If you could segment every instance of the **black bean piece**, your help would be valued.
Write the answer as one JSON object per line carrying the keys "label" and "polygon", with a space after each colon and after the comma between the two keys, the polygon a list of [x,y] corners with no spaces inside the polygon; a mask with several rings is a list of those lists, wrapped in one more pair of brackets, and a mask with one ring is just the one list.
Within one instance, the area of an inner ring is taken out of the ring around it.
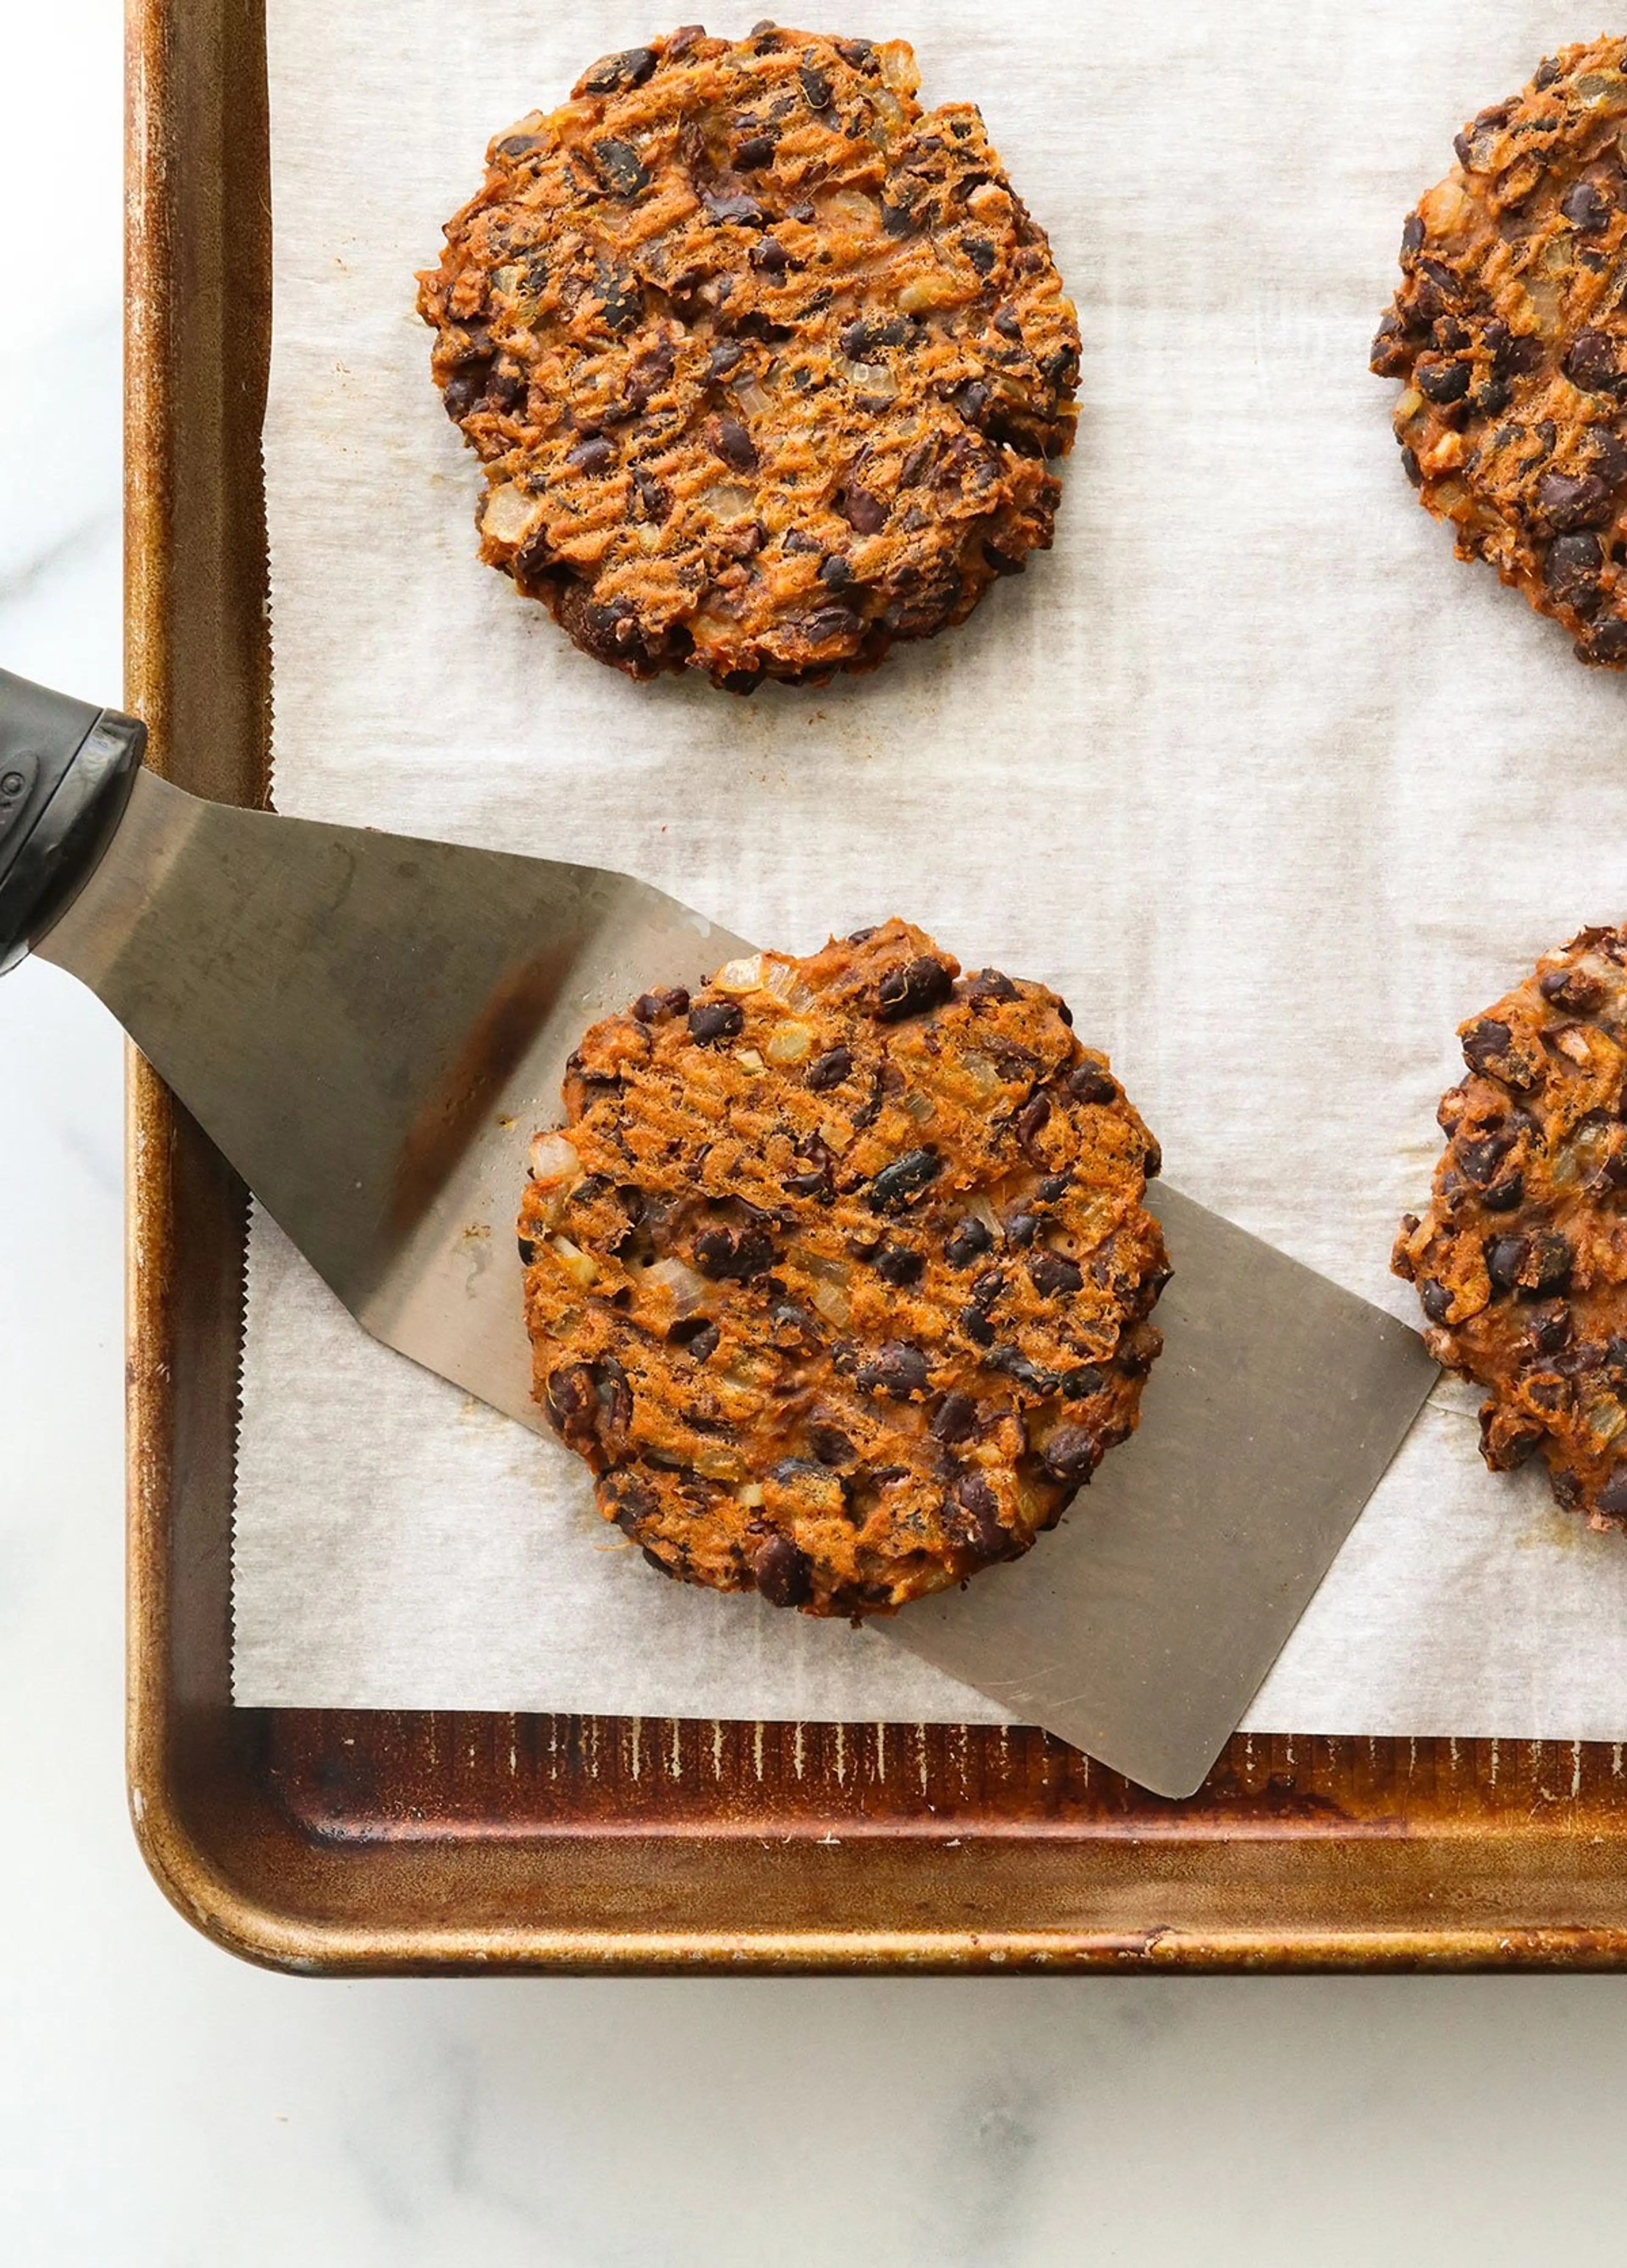
{"label": "black bean piece", "polygon": [[1586,233],[1599,231],[1608,225],[1613,208],[1593,183],[1582,181],[1572,185],[1560,201],[1560,213],[1579,231]]}
{"label": "black bean piece", "polygon": [[801,66],[798,74],[804,95],[810,108],[817,112],[828,107],[832,98],[832,87],[829,80],[825,75],[811,66]]}
{"label": "black bean piece", "polygon": [[835,1160],[828,1145],[819,1136],[810,1135],[799,1143],[794,1155],[808,1162],[803,1170],[786,1178],[783,1185],[791,1195],[812,1198],[822,1204],[831,1204],[835,1197]]}
{"label": "black bean piece", "polygon": [[997,1268],[986,1270],[975,1278],[971,1289],[972,1303],[982,1311],[987,1312],[998,1300],[1006,1286],[1003,1271]]}
{"label": "black bean piece", "polygon": [[1590,1015],[1602,1005],[1606,988],[1599,979],[1580,968],[1568,967],[1545,974],[1539,979],[1539,989],[1544,1000],[1578,1016]]}
{"label": "black bean piece", "polygon": [[1576,478],[1552,472],[1543,475],[1536,487],[1536,505],[1557,531],[1563,534],[1602,525],[1612,517],[1612,492],[1602,480],[1591,474]]}
{"label": "black bean piece", "polygon": [[1462,400],[1468,394],[1473,374],[1471,364],[1462,361],[1442,361],[1421,357],[1414,372],[1414,382],[1425,398],[1439,406],[1448,406]]}
{"label": "black bean piece", "polygon": [[1030,1097],[1017,1117],[1015,1130],[1020,1145],[1034,1163],[1042,1165],[1044,1161],[1033,1146],[1052,1116],[1050,1099],[1042,1092],[1038,1092]]}
{"label": "black bean piece", "polygon": [[948,1264],[956,1269],[966,1269],[992,1248],[993,1238],[987,1226],[975,1216],[968,1216],[959,1222],[950,1233],[945,1243],[945,1256]]}
{"label": "black bean piece", "polygon": [[1596,1500],[1600,1511],[1609,1516],[1618,1517],[1627,1513],[1627,1469],[1623,1469],[1614,1476],[1601,1491]]}
{"label": "black bean piece", "polygon": [[1470,1069],[1484,1076],[1501,1077],[1498,1064],[1506,1065],[1513,1038],[1511,1027],[1497,1020],[1483,1019],[1461,1036],[1462,1053]]}
{"label": "black bean piece", "polygon": [[718,1325],[708,1318],[696,1315],[679,1320],[671,1326],[666,1335],[667,1344],[683,1350],[697,1365],[706,1363],[719,1344],[720,1334]]}
{"label": "black bean piece", "polygon": [[1062,1392],[1065,1398],[1071,1400],[1088,1400],[1103,1390],[1108,1381],[1108,1374],[1101,1367],[1093,1365],[1081,1366],[1067,1373],[1062,1381]]}
{"label": "black bean piece", "polygon": [[633,1005],[632,1012],[637,1020],[644,1023],[658,1022],[675,1015],[687,1013],[689,1006],[689,995],[686,988],[675,987],[659,992],[641,995]]}
{"label": "black bean piece", "polygon": [[950,998],[953,983],[946,965],[933,957],[924,955],[888,970],[879,981],[876,1015],[879,1021],[892,1022],[930,1011]]}
{"label": "black bean piece", "polygon": [[1034,1241],[1042,1224],[1038,1217],[1027,1211],[1020,1211],[1008,1217],[1004,1224],[1006,1236],[1010,1242],[1020,1248],[1025,1248]]}
{"label": "black bean piece", "polygon": [[998,576],[1014,576],[1025,573],[1027,570],[1027,559],[1002,550],[991,542],[984,541],[982,549],[984,559]]}
{"label": "black bean piece", "polygon": [[1446,1285],[1433,1280],[1424,1283],[1420,1287],[1420,1295],[1425,1313],[1431,1322],[1439,1325],[1445,1324],[1453,1301],[1453,1294]]}
{"label": "black bean piece", "polygon": [[998,258],[996,245],[984,237],[968,234],[961,238],[961,244],[973,265],[979,274],[985,276],[991,272]]}
{"label": "black bean piece", "polygon": [[1407,374],[1414,360],[1414,344],[1403,323],[1393,313],[1383,318],[1370,346],[1369,366],[1373,372],[1380,377],[1398,378]]}
{"label": "black bean piece", "polygon": [[523,1266],[528,1268],[534,1263],[535,1256],[535,1246],[532,1241],[521,1236],[517,1239],[519,1256]]}
{"label": "black bean piece", "polygon": [[1564,373],[1583,391],[1610,392],[1617,386],[1621,374],[1616,360],[1615,342],[1608,333],[1589,327],[1579,330],[1564,362]]}
{"label": "black bean piece", "polygon": [[857,1453],[849,1437],[837,1427],[816,1425],[809,1428],[809,1444],[820,1462],[828,1468],[837,1469],[853,1463]]}
{"label": "black bean piece", "polygon": [[872,44],[865,39],[839,40],[836,43],[837,54],[853,68],[860,70],[874,65],[875,61],[875,50]]}
{"label": "black bean piece", "polygon": [[[1562,1300],[1534,1309],[1529,1319],[1529,1329],[1533,1344],[1539,1352],[1549,1354],[1557,1353],[1565,1347],[1572,1336],[1573,1322],[1570,1309]],[[1606,1363],[1609,1366],[1609,1351],[1607,1347]]]}
{"label": "black bean piece", "polygon": [[641,162],[634,146],[620,139],[608,137],[592,145],[594,163],[607,187],[618,195],[626,198],[636,197],[650,186],[652,175]]}
{"label": "black bean piece", "polygon": [[738,1036],[744,1028],[744,1013],[733,1001],[704,1002],[688,1011],[688,1026],[691,1038],[700,1044],[714,1044],[720,1041]]}
{"label": "black bean piece", "polygon": [[862,487],[850,486],[838,497],[838,510],[858,534],[877,534],[885,526],[887,516],[887,505]]}
{"label": "black bean piece", "polygon": [[941,1442],[953,1445],[968,1439],[977,1429],[979,1422],[977,1404],[970,1395],[956,1391],[946,1395],[932,1418],[930,1430],[933,1437]]}
{"label": "black bean piece", "polygon": [[828,588],[843,588],[851,585],[854,579],[852,571],[846,559],[839,554],[832,554],[823,561],[818,571],[820,581]]}
{"label": "black bean piece", "polygon": [[507,136],[497,144],[497,154],[512,160],[528,156],[546,146],[542,136],[521,134]]}
{"label": "black bean piece", "polygon": [[1086,1105],[1103,1105],[1117,1101],[1119,1090],[1116,1083],[1104,1069],[1089,1062],[1081,1064],[1071,1072],[1067,1082],[1069,1094],[1076,1100]]}
{"label": "black bean piece", "polygon": [[1162,1160],[1161,1145],[1155,1140],[1150,1140],[1144,1155],[1143,1169],[1147,1180],[1156,1179],[1161,1174]]}
{"label": "black bean piece", "polygon": [[994,1328],[979,1307],[968,1305],[961,1312],[958,1321],[961,1331],[981,1347],[988,1347],[993,1344],[995,1335]]}
{"label": "black bean piece", "polygon": [[754,134],[738,144],[734,152],[735,165],[740,171],[751,171],[770,165],[775,156],[776,142],[773,135],[768,133]]}
{"label": "black bean piece", "polygon": [[762,226],[765,217],[763,210],[755,199],[746,194],[710,190],[702,192],[702,202],[713,220],[719,223],[751,226]]}
{"label": "black bean piece", "polygon": [[467,364],[458,369],[447,381],[443,392],[443,404],[448,416],[455,422],[471,414],[483,395],[492,366],[489,360]]}
{"label": "black bean piece", "polygon": [[774,1263],[776,1256],[770,1236],[762,1228],[748,1227],[737,1231],[718,1227],[703,1231],[696,1236],[694,1249],[695,1265],[701,1273],[715,1280],[734,1279],[745,1282],[767,1271]]}
{"label": "black bean piece", "polygon": [[1544,579],[1552,595],[1582,613],[1596,610],[1602,597],[1596,580],[1604,567],[1603,552],[1598,538],[1591,534],[1574,534],[1559,536],[1549,546],[1544,564]]}
{"label": "black bean piece", "polygon": [[1080,1485],[1088,1481],[1101,1459],[1102,1448],[1097,1436],[1084,1427],[1064,1425],[1052,1435],[1043,1449],[1043,1462],[1049,1473],[1065,1484]]}
{"label": "black bean piece", "polygon": [[853,1068],[853,1060],[850,1051],[844,1047],[839,1047],[817,1056],[809,1067],[805,1079],[807,1086],[817,1093],[826,1091],[840,1084],[850,1075]]}
{"label": "black bean piece", "polygon": [[714,446],[717,453],[737,469],[747,471],[758,464],[758,453],[748,431],[738,420],[722,416],[716,422]]}
{"label": "black bean piece", "polygon": [[1024,341],[1020,320],[1011,308],[1000,308],[993,315],[993,326],[997,332],[1005,338],[1020,344]]}
{"label": "black bean piece", "polygon": [[597,474],[606,469],[613,460],[615,454],[614,446],[603,437],[594,436],[583,440],[568,452],[564,461],[569,468],[588,474]]}
{"label": "black bean piece", "polygon": [[1059,1377],[1033,1363],[1016,1347],[1001,1346],[991,1351],[985,1359],[988,1366],[1000,1372],[1034,1394],[1048,1395],[1056,1391],[1060,1383]]}
{"label": "black bean piece", "polygon": [[1420,251],[1425,239],[1425,226],[1420,214],[1415,212],[1409,216],[1403,226],[1402,249],[1403,256],[1410,256]]}
{"label": "black bean piece", "polygon": [[904,344],[910,336],[911,324],[907,317],[897,316],[886,319],[857,319],[843,327],[838,335],[841,350],[850,361],[862,362],[871,360],[879,348]]}
{"label": "black bean piece", "polygon": [[957,1476],[946,1500],[946,1525],[982,1557],[991,1557],[1004,1550],[1007,1538],[998,1519],[998,1503],[993,1489],[981,1475],[967,1472]]}
{"label": "black bean piece", "polygon": [[1038,1184],[1034,1195],[1037,1202],[1049,1205],[1059,1203],[1071,1185],[1071,1177],[1066,1172],[1048,1176]]}
{"label": "black bean piece", "polygon": [[1029,1262],[1029,1273],[1036,1289],[1043,1297],[1053,1298],[1076,1293],[1083,1288],[1083,1273],[1078,1265],[1066,1256],[1050,1250],[1041,1250]]}
{"label": "black bean piece", "polygon": [[1574,1253],[1570,1242],[1563,1234],[1550,1232],[1535,1239],[1533,1263],[1521,1272],[1535,1277],[1530,1288],[1539,1294],[1561,1292],[1568,1285],[1574,1263]]}
{"label": "black bean piece", "polygon": [[847,936],[846,942],[851,945],[858,945],[866,942],[877,933],[877,925],[870,925],[857,930]]}
{"label": "black bean piece", "polygon": [[935,1180],[942,1169],[942,1160],[933,1149],[921,1148],[906,1153],[880,1171],[871,1182],[868,1200],[871,1209],[878,1213],[902,1211]]}
{"label": "black bean piece", "polygon": [[673,507],[673,499],[670,490],[654,475],[644,468],[635,467],[632,476],[641,511],[645,519],[655,525],[662,525],[669,519]]}
{"label": "black bean piece", "polygon": [[918,1281],[924,1270],[924,1256],[908,1248],[887,1245],[876,1255],[872,1264],[885,1281],[895,1286],[905,1287]]}
{"label": "black bean piece", "polygon": [[548,1378],[546,1395],[546,1410],[551,1422],[566,1444],[578,1454],[590,1455],[597,1447],[598,1397],[591,1369],[585,1364],[574,1364],[556,1369]]}
{"label": "black bean piece", "polygon": [[1590,628],[1585,652],[1593,659],[1614,665],[1627,659],[1627,621],[1618,615],[1609,615]]}
{"label": "black bean piece", "polygon": [[766,235],[752,247],[749,257],[751,265],[761,272],[777,275],[785,272],[789,266],[789,255],[785,248],[776,237]]}
{"label": "black bean piece", "polygon": [[968,998],[1009,1001],[1020,998],[1018,988],[1009,977],[998,969],[985,968],[971,975],[967,980],[966,990]]}
{"label": "black bean piece", "polygon": [[867,1392],[902,1401],[925,1391],[928,1381],[928,1363],[921,1348],[903,1340],[885,1342],[868,1359],[860,1362],[856,1374],[858,1386]]}
{"label": "black bean piece", "polygon": [[1507,1235],[1491,1240],[1486,1245],[1484,1256],[1490,1280],[1497,1292],[1506,1292],[1513,1290],[1529,1257],[1530,1247],[1528,1240],[1523,1236]]}
{"label": "black bean piece", "polygon": [[831,607],[820,609],[803,619],[800,626],[805,637],[811,644],[821,644],[836,637],[852,637],[863,629],[862,617],[848,607]]}
{"label": "black bean piece", "polygon": [[601,94],[642,85],[655,70],[659,60],[654,51],[647,48],[640,48],[604,56],[584,75],[583,85],[585,93]]}
{"label": "black bean piece", "polygon": [[1505,1130],[1486,1135],[1476,1140],[1460,1142],[1454,1152],[1457,1169],[1472,1186],[1483,1189],[1496,1179],[1502,1162],[1513,1145],[1514,1138],[1512,1132]]}
{"label": "black bean piece", "polygon": [[751,1557],[751,1567],[759,1594],[770,1604],[781,1608],[795,1608],[806,1601],[812,1591],[812,1565],[807,1557],[790,1536],[776,1534],[762,1543]]}

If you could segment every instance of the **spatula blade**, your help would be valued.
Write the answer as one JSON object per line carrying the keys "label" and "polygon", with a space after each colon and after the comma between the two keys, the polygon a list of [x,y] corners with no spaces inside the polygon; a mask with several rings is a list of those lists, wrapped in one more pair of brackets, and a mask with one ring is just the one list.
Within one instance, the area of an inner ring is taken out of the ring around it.
{"label": "spatula blade", "polygon": [[880,1628],[896,1643],[1160,1795],[1183,1799],[1197,1789],[1287,1640],[1440,1373],[1413,1330],[1164,1185],[1148,1197],[1163,1224],[1175,1272],[1156,1313],[1167,1345],[1147,1383],[1139,1432],[1107,1458],[1060,1528],[1019,1563],[989,1571],[964,1591],[920,1602]]}
{"label": "spatula blade", "polygon": [[[567,1056],[586,1025],[644,990],[693,979],[750,946],[652,887],[613,873],[206,804],[142,771],[110,849],[39,949],[96,990],[289,1236],[375,1336],[537,1431],[514,1225],[532,1133],[555,1120]],[[1019,1565],[990,1570],[963,1594],[916,1604],[884,1629],[894,1640],[1157,1793],[1183,1797],[1198,1786],[1298,1619],[1438,1374],[1415,1333],[1162,1185],[1156,1197],[1177,1271],[1158,1312],[1168,1345],[1148,1385],[1142,1431],[1108,1459],[1062,1528]]]}

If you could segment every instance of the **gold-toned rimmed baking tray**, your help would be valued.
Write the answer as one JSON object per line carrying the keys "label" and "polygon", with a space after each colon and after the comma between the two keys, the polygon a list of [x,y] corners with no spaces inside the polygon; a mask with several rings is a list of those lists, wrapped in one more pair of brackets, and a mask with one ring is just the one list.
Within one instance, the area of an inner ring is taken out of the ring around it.
{"label": "gold-toned rimmed baking tray", "polygon": [[[1627,1960],[1627,1778],[1620,1746],[1240,1736],[1193,1800],[1154,1800],[1038,1732],[885,1726],[806,1727],[454,1713],[235,1711],[229,1703],[231,1508],[247,1207],[243,1189],[148,1069],[132,1061],[129,1114],[129,1783],[136,1827],[150,1867],[183,1914],[242,1955],[300,1971],[1608,1967]],[[128,703],[150,722],[156,765],[194,792],[253,804],[266,792],[269,680],[259,441],[269,338],[269,214],[263,0],[129,0]]]}

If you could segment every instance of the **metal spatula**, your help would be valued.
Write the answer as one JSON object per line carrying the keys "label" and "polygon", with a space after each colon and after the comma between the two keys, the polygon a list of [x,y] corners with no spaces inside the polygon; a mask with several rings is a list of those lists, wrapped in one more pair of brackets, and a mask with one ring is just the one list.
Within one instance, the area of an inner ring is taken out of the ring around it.
{"label": "metal spatula", "polygon": [[[637,995],[754,949],[652,887],[613,873],[225,807],[194,799],[143,768],[144,727],[0,674],[0,971],[33,949],[95,990],[299,1249],[370,1333],[536,1431],[514,1223],[532,1133],[554,1121],[566,1056],[586,1024]],[[1140,1433],[1112,1455],[1065,1523],[1024,1560],[878,1625],[892,1638],[1160,1794],[1192,1793],[1240,1718],[1429,1391],[1438,1371],[1413,1332],[1160,1184],[1154,1192],[1176,1273],[1159,1312],[1167,1347],[1148,1385]]]}

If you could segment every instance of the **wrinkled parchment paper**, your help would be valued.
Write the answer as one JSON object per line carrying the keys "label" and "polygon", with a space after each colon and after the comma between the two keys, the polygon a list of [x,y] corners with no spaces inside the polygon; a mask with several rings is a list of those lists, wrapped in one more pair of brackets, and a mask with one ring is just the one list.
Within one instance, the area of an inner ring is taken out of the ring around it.
{"label": "wrinkled parchment paper", "polygon": [[[1572,663],[1564,636],[1469,568],[1410,500],[1366,348],[1393,285],[1401,223],[1469,114],[1521,85],[1542,53],[1599,28],[1573,8],[1450,0],[1169,0],[1163,6],[872,0],[833,27],[915,41],[927,99],[975,99],[1080,304],[1083,420],[1054,554],[994,591],[969,627],[856,681],[739,701],[682,682],[638,688],[590,661],[474,556],[477,470],[438,404],[413,289],[497,129],[565,93],[588,60],[667,26],[638,5],[573,0],[270,0],[276,328],[267,442],[276,656],[276,800],[283,811],[606,864],[645,876],[737,932],[796,952],[897,909],[974,966],[990,961],[1058,986],[1161,1138],[1172,1182],[1410,1321],[1414,1295],[1386,1273],[1397,1216],[1425,1194],[1456,1027],[1576,928],[1627,909],[1627,686]],[[990,1719],[990,1705],[870,1636],[664,1583],[598,1521],[578,1464],[371,1343],[263,1220],[253,1234],[236,1538],[236,1694],[242,1704],[480,1707],[734,1717]],[[1537,1472],[1497,1479],[1477,1460],[1473,1392],[1447,1383],[1428,1407],[1252,1711],[1256,1729],[1557,1738],[1627,1736],[1627,1545],[1558,1515]]]}

